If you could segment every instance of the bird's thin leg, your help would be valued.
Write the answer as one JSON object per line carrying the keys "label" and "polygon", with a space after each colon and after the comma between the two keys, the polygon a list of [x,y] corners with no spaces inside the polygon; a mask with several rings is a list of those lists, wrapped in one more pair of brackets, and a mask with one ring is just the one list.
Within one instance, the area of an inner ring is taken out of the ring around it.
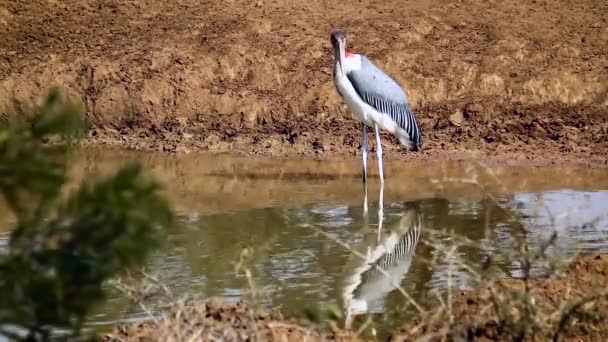
{"label": "bird's thin leg", "polygon": [[380,241],[383,224],[383,195],[384,183],[380,183],[379,197],[378,216],[378,235],[377,240],[379,244]]}
{"label": "bird's thin leg", "polygon": [[364,122],[362,125],[362,145],[361,145],[363,165],[362,176],[363,180],[364,194],[363,213],[365,220],[367,220],[368,210],[368,203],[367,180],[367,142],[368,136],[367,131],[367,127]]}
{"label": "bird's thin leg", "polygon": [[365,184],[367,181],[367,152],[368,148],[367,143],[368,136],[367,131],[367,127],[365,123],[362,123],[362,142],[361,149],[362,153],[363,169],[362,173],[363,181]]}
{"label": "bird's thin leg", "polygon": [[367,183],[365,182],[363,183],[364,191],[364,197],[363,208],[363,212],[364,220],[367,221],[368,217],[368,198]]}
{"label": "bird's thin leg", "polygon": [[378,125],[376,123],[375,127],[376,143],[377,147],[378,167],[380,182],[382,184],[384,183],[383,170],[382,153],[382,149],[379,131]]}

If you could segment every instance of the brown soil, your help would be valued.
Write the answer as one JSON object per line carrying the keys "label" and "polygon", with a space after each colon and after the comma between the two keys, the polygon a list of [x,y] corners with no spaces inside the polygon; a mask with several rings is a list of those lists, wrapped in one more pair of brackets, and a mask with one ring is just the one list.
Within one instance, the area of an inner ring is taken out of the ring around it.
{"label": "brown soil", "polygon": [[176,308],[172,316],[157,323],[147,322],[115,328],[113,332],[104,336],[103,341],[216,341],[307,341],[311,342],[332,340],[337,341],[360,341],[354,333],[334,328],[332,332],[321,332],[314,328],[305,327],[286,321],[278,311],[255,310],[243,304],[231,305],[225,304],[217,299],[212,299],[206,303],[198,306]]}
{"label": "brown soil", "polygon": [[[450,312],[442,307],[429,313],[427,317],[409,322],[396,334],[392,337],[392,341],[409,341],[420,337],[433,335],[430,341],[452,340],[510,341],[517,340],[542,341],[552,340],[558,334],[560,341],[608,341],[608,291],[606,287],[608,280],[608,255],[593,255],[580,258],[574,263],[560,276],[544,280],[529,281],[529,296],[525,295],[525,282],[517,280],[500,281],[478,291],[463,293],[453,301],[451,314],[455,322],[450,326]],[[530,319],[525,318],[524,299],[529,297],[533,313]],[[525,330],[521,329],[525,321],[530,327],[533,320],[538,328]]]}
{"label": "brown soil", "polygon": [[[389,336],[390,341],[411,341],[419,339],[434,341],[454,340],[509,341],[513,340],[536,341],[550,340],[559,329],[559,341],[604,341],[608,339],[608,292],[605,285],[608,281],[608,255],[590,255],[578,259],[561,275],[544,280],[534,280],[529,283],[531,301],[535,310],[533,316],[538,324],[538,331],[527,330],[525,335],[519,334],[520,323],[524,322],[522,301],[525,285],[523,281],[514,280],[500,281],[480,290],[463,293],[453,300],[451,313],[454,320],[450,326],[450,311],[442,307],[429,311],[426,316],[409,321],[398,331]],[[214,299],[204,304],[187,308],[182,306],[170,316],[157,323],[143,323],[117,327],[103,339],[107,341],[171,341],[197,339],[210,340],[224,336],[224,340],[235,341],[258,340],[287,341],[302,341],[307,337],[309,341],[331,340],[346,341],[366,340],[363,336],[337,328],[335,324],[330,324],[331,329],[324,329],[305,324],[288,321],[277,311],[256,311],[244,305],[226,305]],[[495,307],[501,308],[501,319],[496,314]],[[490,289],[494,290],[495,296],[490,295]]]}
{"label": "brown soil", "polygon": [[57,85],[86,103],[91,143],[170,152],[207,151],[280,156],[353,156],[359,153],[360,130],[334,89],[331,78],[332,60],[328,33],[337,26],[346,29],[351,39],[351,51],[366,54],[406,88],[423,130],[424,152],[405,153],[391,137],[386,143],[387,158],[422,159],[461,159],[466,151],[475,151],[492,160],[520,163],[573,163],[597,166],[608,164],[608,1],[597,0],[488,1],[484,0],[290,1],[285,0],[229,1],[191,0],[160,1],[156,0],[86,0],[42,1],[6,0],[0,4],[0,118],[40,99],[50,85]]}

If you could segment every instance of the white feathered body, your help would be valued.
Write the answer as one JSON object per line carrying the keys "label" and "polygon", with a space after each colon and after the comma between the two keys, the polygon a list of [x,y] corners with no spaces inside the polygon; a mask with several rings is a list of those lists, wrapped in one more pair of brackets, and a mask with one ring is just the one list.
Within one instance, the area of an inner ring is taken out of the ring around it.
{"label": "white feathered body", "polygon": [[[373,128],[377,124],[379,128],[386,130],[396,136],[402,145],[411,148],[413,144],[412,140],[420,139],[418,126],[409,106],[407,96],[398,84],[374,65],[362,55],[349,53],[344,60],[344,64],[341,69],[337,60],[334,69],[334,79],[336,88],[356,120],[360,121]],[[355,89],[356,85],[360,89]],[[376,109],[381,108],[385,110]]]}

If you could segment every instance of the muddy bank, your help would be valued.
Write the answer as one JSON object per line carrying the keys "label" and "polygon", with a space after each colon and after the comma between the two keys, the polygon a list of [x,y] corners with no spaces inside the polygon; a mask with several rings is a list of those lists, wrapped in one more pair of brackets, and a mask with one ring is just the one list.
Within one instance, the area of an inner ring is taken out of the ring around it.
{"label": "muddy bank", "polygon": [[371,1],[347,2],[267,0],[254,2],[237,0],[223,2],[184,0],[166,2],[153,0],[117,1],[75,0],[57,2],[6,0],[0,6],[0,116],[9,118],[32,101],[38,101],[48,86],[57,85],[86,103],[90,143],[169,152],[207,151],[280,156],[355,156],[360,142],[359,129],[335,92],[331,79],[331,57],[327,34],[336,26],[349,31],[354,52],[365,53],[406,88],[423,130],[424,152],[418,154],[404,153],[391,138],[386,144],[387,158],[424,159],[460,159],[466,151],[475,151],[498,162],[533,163],[573,163],[598,166],[608,163],[608,22],[608,5],[605,1],[585,0],[574,4],[564,0],[490,2],[479,0]]}
{"label": "muddy bank", "polygon": [[[423,338],[434,341],[444,340],[449,336],[457,340],[483,340],[488,341],[516,339],[530,341],[552,339],[559,330],[558,341],[598,341],[608,339],[608,295],[605,285],[608,280],[608,255],[588,255],[578,259],[563,272],[549,279],[529,281],[530,302],[533,312],[526,321],[522,305],[526,284],[519,280],[494,281],[489,287],[456,295],[449,310],[445,306],[429,310],[427,314],[405,323],[399,331],[392,332],[389,341],[409,341]],[[173,314],[157,323],[148,322],[117,327],[110,333],[104,336],[105,341],[126,341],[186,340],[193,337],[199,337],[204,340],[220,337],[233,341],[258,340],[288,341],[319,340],[357,341],[370,339],[369,332],[363,331],[359,334],[338,328],[340,323],[319,326],[283,317],[277,310],[255,310],[242,304],[228,305],[214,299],[206,303],[188,307],[179,307]],[[520,330],[524,323],[535,327],[522,334]]]}
{"label": "muddy bank", "polygon": [[135,325],[118,327],[109,334],[103,336],[103,341],[185,341],[195,339],[201,341],[211,341],[215,340],[230,341],[324,341],[328,340],[345,341],[360,341],[354,333],[337,329],[332,332],[323,331],[317,327],[305,327],[296,323],[285,320],[279,311],[274,310],[270,311],[258,309],[254,309],[243,304],[230,305],[222,303],[220,299],[212,299],[206,303],[187,308],[183,307],[176,309],[172,316],[157,323],[147,322]]}
{"label": "muddy bank", "polygon": [[[436,335],[429,340],[442,340],[446,333],[457,340],[467,339],[484,340],[517,340],[602,341],[608,339],[608,292],[605,285],[608,280],[608,255],[592,255],[582,257],[573,263],[562,273],[549,279],[528,281],[509,280],[496,282],[475,292],[462,293],[454,300],[450,311],[447,307],[439,308],[430,312],[427,317],[406,323],[399,333],[394,336],[395,341],[407,341],[429,335]],[[529,299],[529,310],[525,306],[525,298]]]}

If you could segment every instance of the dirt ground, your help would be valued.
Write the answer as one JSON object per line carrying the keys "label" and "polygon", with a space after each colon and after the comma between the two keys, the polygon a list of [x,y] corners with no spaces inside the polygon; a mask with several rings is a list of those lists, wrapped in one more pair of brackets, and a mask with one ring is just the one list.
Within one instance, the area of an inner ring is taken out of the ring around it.
{"label": "dirt ground", "polygon": [[[464,292],[454,299],[450,311],[443,307],[430,311],[426,317],[407,322],[401,329],[392,336],[392,341],[408,341],[430,336],[429,341],[443,341],[447,331],[453,340],[502,341],[524,340],[529,341],[608,341],[608,291],[605,285],[608,281],[608,255],[589,255],[579,258],[560,275],[540,280],[532,280],[527,283],[521,280],[507,280],[490,283],[487,287],[471,292]],[[526,312],[525,298],[529,298],[530,309]],[[529,290],[529,296],[524,296],[527,286]]]}
{"label": "dirt ground", "polygon": [[[531,304],[533,309],[532,319],[525,320],[522,297],[526,284],[520,280],[499,281],[484,289],[463,293],[455,297],[449,311],[444,307],[434,308],[421,317],[405,323],[403,327],[389,336],[389,341],[412,341],[416,340],[431,341],[461,340],[490,341],[547,341],[557,336],[557,341],[604,341],[608,339],[608,292],[605,285],[608,281],[608,255],[588,255],[577,260],[559,276],[529,282]],[[148,322],[117,327],[103,337],[103,341],[160,341],[209,340],[246,341],[259,340],[282,341],[359,341],[368,340],[365,335],[338,328],[340,323],[328,324],[330,329],[285,319],[278,311],[256,311],[244,305],[228,305],[213,299],[206,303],[188,308],[180,307],[167,318],[155,323]],[[520,333],[524,321],[529,326],[535,321],[536,330],[528,329],[524,335]],[[453,321],[450,326],[450,313]]]}
{"label": "dirt ground", "polygon": [[608,162],[608,2],[601,0],[566,1],[562,0],[515,1],[461,0],[342,1],[234,0],[127,0],[3,0],[0,5],[0,117],[8,118],[43,97],[48,87],[56,85],[85,103],[90,129],[88,143],[169,152],[213,151],[252,155],[315,157],[359,155],[360,129],[333,88],[329,32],[338,26],[349,32],[350,51],[365,54],[405,87],[423,130],[423,152],[405,153],[390,136],[383,149],[389,159],[460,159],[472,150],[492,160],[514,163],[577,164],[604,167]]}
{"label": "dirt ground", "polygon": [[311,342],[332,340],[337,341],[360,341],[354,333],[334,328],[332,332],[323,331],[315,327],[307,327],[285,320],[281,313],[275,310],[271,311],[257,310],[240,303],[236,305],[224,304],[220,299],[212,299],[206,303],[186,308],[177,308],[169,318],[161,320],[157,323],[147,322],[136,324],[116,327],[112,332],[103,336],[102,341],[166,341],[170,342],[177,341],[290,341],[298,342],[311,341]]}

